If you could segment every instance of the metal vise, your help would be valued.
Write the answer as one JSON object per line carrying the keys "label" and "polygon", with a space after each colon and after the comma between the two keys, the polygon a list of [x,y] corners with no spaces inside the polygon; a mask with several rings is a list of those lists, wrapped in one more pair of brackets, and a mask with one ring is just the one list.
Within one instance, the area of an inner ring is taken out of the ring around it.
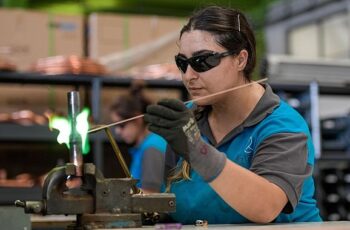
{"label": "metal vise", "polygon": [[74,164],[68,164],[65,166],[54,168],[48,175],[45,181],[43,189],[43,199],[40,201],[15,201],[16,206],[23,207],[26,213],[32,213],[45,215],[56,214],[73,214],[77,215],[77,219],[73,226],[68,229],[86,229],[105,228],[138,227],[142,226],[142,215],[146,213],[165,213],[175,211],[176,207],[174,194],[159,193],[155,194],[135,194],[134,189],[137,180],[129,178],[104,178],[103,176],[92,163],[84,163],[83,168],[82,185],[78,188],[68,189],[66,185],[67,176],[75,175],[76,169]]}
{"label": "metal vise", "polygon": [[[99,170],[91,163],[83,163],[83,159],[81,151],[82,139],[76,128],[77,120],[77,116],[80,110],[79,106],[80,102],[78,92],[73,91],[68,93],[68,113],[71,126],[71,133],[69,138],[70,146],[70,162],[64,166],[55,168],[51,170],[45,180],[43,188],[42,201],[15,201],[16,206],[23,207],[26,213],[32,213],[46,215],[54,214],[77,215],[76,222],[69,229],[122,228],[120,227],[138,227],[142,226],[142,217],[155,220],[160,216],[156,213],[165,213],[175,211],[175,195],[162,193],[152,194],[142,194],[136,186],[136,180],[131,178],[131,175],[110,131],[105,129],[107,135],[127,177],[128,178],[105,178]],[[66,183],[68,177],[73,177],[80,178],[82,182],[81,186],[72,188],[67,188]]]}

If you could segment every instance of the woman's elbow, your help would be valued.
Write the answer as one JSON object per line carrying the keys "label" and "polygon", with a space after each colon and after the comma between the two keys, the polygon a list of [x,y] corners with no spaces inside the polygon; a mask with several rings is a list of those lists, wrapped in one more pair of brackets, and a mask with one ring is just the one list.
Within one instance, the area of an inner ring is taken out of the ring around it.
{"label": "woman's elbow", "polygon": [[250,221],[260,224],[267,224],[273,222],[281,212],[281,210],[280,208],[270,207],[264,207],[266,208],[256,210],[256,212],[249,218],[247,218],[251,220]]}
{"label": "woman's elbow", "polygon": [[278,215],[260,215],[255,218],[253,219],[255,220],[250,220],[258,224],[267,224],[272,222],[277,216]]}
{"label": "woman's elbow", "polygon": [[262,224],[265,224],[270,223],[276,219],[288,202],[287,196],[283,193],[280,193],[280,196],[276,195],[277,196],[271,196],[270,199],[267,199],[258,205],[255,206],[255,215],[251,215],[254,217],[251,221]]}

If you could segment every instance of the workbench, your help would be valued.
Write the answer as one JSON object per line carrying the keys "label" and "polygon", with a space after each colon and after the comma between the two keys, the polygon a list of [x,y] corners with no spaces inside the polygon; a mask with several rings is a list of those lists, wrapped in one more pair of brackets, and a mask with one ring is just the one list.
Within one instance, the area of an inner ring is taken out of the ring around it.
{"label": "workbench", "polygon": [[[258,225],[254,224],[236,225],[209,225],[206,227],[201,227],[185,225],[180,229],[185,229],[200,230],[208,228],[211,229],[226,230],[230,229],[237,230],[275,230],[279,229],[294,230],[350,230],[350,221],[338,221],[334,222],[330,222],[312,223],[303,223],[281,224],[276,224]],[[143,229],[154,229],[154,226],[148,226],[141,228]],[[140,228],[133,228],[136,229],[140,229]],[[171,229],[169,228],[163,228],[166,229]]]}
{"label": "workbench", "polygon": [[[277,229],[298,230],[320,230],[318,229],[325,230],[349,230],[350,228],[350,221],[335,221],[331,222],[311,223],[303,223],[281,224],[268,224],[264,225],[248,224],[240,225],[242,224],[233,225],[235,224],[225,225],[209,225],[206,227],[201,227],[185,225],[180,229],[194,229],[199,230],[208,228],[211,229],[218,229],[222,230],[226,229],[241,230],[268,230],[272,229],[273,230]],[[150,228],[154,229],[154,226],[150,227],[143,227],[142,229],[146,228],[144,229]]]}
{"label": "workbench", "polygon": [[[294,223],[282,224],[268,224],[264,225],[250,224],[244,224],[216,225],[201,226],[187,225],[183,225],[181,229],[186,230],[198,230],[211,229],[226,230],[230,229],[239,230],[276,230],[280,229],[293,230],[350,230],[350,221],[334,221],[332,222]],[[75,220],[72,216],[56,218],[60,216],[53,216],[53,218],[43,218],[37,217],[31,218],[33,230],[38,229],[36,228],[43,229],[51,229],[56,226],[55,230],[58,229],[65,229],[64,226],[69,222]],[[167,225],[159,224],[155,226],[144,226],[141,228],[125,228],[125,230],[156,229],[164,229],[168,230],[173,229],[177,229]],[[112,230],[110,229],[98,229],[101,230]]]}
{"label": "workbench", "polygon": [[[230,229],[234,228],[236,230],[264,230],[271,229],[275,230],[279,229],[298,230],[317,230],[321,229],[328,230],[349,230],[350,228],[350,221],[346,221],[342,222],[333,222],[311,223],[300,223],[284,224],[280,224],[258,225],[240,225],[234,226],[236,225],[209,226],[210,229]],[[182,228],[187,230],[187,227]]]}

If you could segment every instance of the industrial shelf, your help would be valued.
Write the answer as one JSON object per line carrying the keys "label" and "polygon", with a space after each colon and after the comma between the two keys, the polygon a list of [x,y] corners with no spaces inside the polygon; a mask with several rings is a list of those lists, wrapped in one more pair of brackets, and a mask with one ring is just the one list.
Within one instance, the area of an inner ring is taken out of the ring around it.
{"label": "industrial shelf", "polygon": [[0,141],[20,141],[18,140],[26,141],[55,141],[57,137],[58,132],[54,130],[52,131],[49,130],[48,126],[38,125],[30,125],[26,126],[17,124],[5,123],[0,124]]}
{"label": "industrial shelf", "polygon": [[1,193],[0,200],[0,204],[3,205],[14,205],[14,201],[17,200],[41,200],[42,198],[42,188],[38,186],[34,186],[36,187],[25,188],[27,187],[0,187],[0,195]]}
{"label": "industrial shelf", "polygon": [[[43,85],[47,84],[52,85],[70,85],[75,86],[78,90],[79,86],[83,86],[90,87],[90,91],[91,111],[94,122],[97,123],[100,121],[100,106],[101,90],[104,86],[108,86],[129,87],[134,79],[126,76],[113,76],[87,75],[66,74],[52,75],[48,75],[36,73],[28,73],[6,72],[0,72],[0,83],[23,84],[38,84]],[[187,96],[187,92],[183,86],[181,81],[175,80],[151,79],[153,80],[146,80],[147,88],[161,88],[178,89],[181,93],[181,98],[186,100]]]}
{"label": "industrial shelf", "polygon": [[[44,85],[68,85],[75,86],[76,90],[81,90],[88,93],[93,121],[98,124],[100,120],[101,100],[100,102],[102,87],[129,87],[134,79],[127,77],[66,74],[54,75],[49,75],[34,73],[24,73],[0,72],[0,82],[4,84],[18,84],[23,85],[27,84]],[[48,126],[38,125],[23,125],[12,123],[0,123],[0,142],[12,146],[15,142],[18,147],[23,146],[25,151],[27,143],[52,143],[52,145],[57,145],[56,139],[58,134],[56,130],[50,131]],[[108,147],[109,143],[105,133],[102,131],[88,135],[92,150],[92,155],[87,156],[99,169],[112,175],[110,167],[119,167],[117,161]],[[1,195],[0,204],[13,204],[13,200],[17,199],[30,200],[41,198],[41,192],[40,188],[0,188]],[[162,89],[166,88],[179,90],[181,94],[182,99],[187,99],[187,91],[183,86],[181,81],[173,80],[154,79],[146,80],[147,88],[157,89]],[[126,148],[122,142],[120,148]],[[121,174],[118,171],[113,175]],[[124,156],[127,161],[129,156]]]}
{"label": "industrial shelf", "polygon": [[[6,84],[11,84],[64,85],[71,85],[77,88],[84,87],[83,90],[88,90],[91,107],[92,116],[95,123],[99,123],[100,119],[101,101],[101,94],[104,87],[129,87],[134,79],[126,76],[110,76],[65,74],[57,75],[49,75],[34,73],[18,73],[0,72],[0,82]],[[57,136],[56,131],[50,131],[47,126],[34,125],[30,126],[23,126],[16,124],[10,124],[4,123],[0,125],[0,142],[4,143],[8,142],[12,143],[41,142],[50,142],[54,143]],[[41,195],[41,188],[0,188],[0,193],[3,194],[0,200],[0,204],[10,204],[15,199],[22,199],[27,200],[40,199]],[[89,138],[92,148],[92,158],[95,165],[102,171],[104,171],[105,159],[105,154],[107,139],[104,132],[99,132],[90,135]],[[157,89],[176,89],[180,91],[183,100],[187,100],[188,96],[187,92],[181,81],[175,80],[156,79],[152,80],[145,80],[147,88]],[[292,84],[272,83],[271,86],[275,91],[279,90],[297,94],[302,93],[310,89],[310,84]],[[350,95],[350,86],[341,87],[322,85],[318,85],[318,94],[346,95]],[[112,162],[109,164],[118,164]]]}

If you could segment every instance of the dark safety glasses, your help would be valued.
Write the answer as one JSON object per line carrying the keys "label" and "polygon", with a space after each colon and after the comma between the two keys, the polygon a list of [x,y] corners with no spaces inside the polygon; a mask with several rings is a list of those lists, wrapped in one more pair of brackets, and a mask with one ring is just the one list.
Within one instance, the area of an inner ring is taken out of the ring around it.
{"label": "dark safety glasses", "polygon": [[221,60],[221,58],[231,55],[232,55],[236,52],[231,51],[227,51],[225,52],[219,53],[215,52],[198,55],[187,59],[187,58],[180,54],[179,54],[175,56],[175,60],[177,67],[183,72],[181,73],[186,73],[186,72],[188,65],[190,65],[194,71],[199,72],[204,72],[209,70],[219,65]]}

